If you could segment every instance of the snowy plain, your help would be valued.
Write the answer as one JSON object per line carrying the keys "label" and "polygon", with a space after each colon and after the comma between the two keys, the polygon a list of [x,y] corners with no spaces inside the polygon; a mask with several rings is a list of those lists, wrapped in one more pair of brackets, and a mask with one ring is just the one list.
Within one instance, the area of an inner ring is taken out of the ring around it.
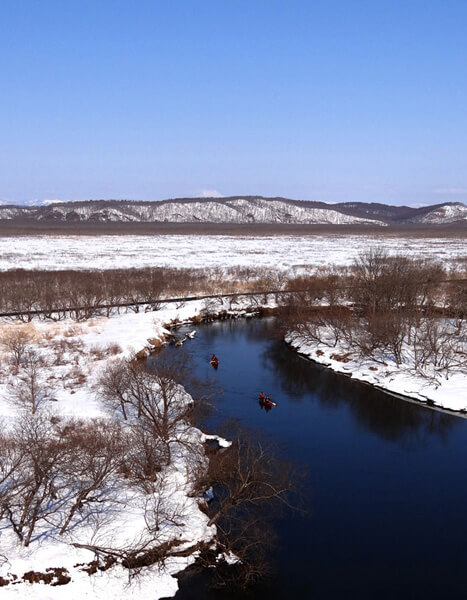
{"label": "snowy plain", "polygon": [[274,268],[290,274],[300,273],[302,269],[315,268],[333,264],[339,266],[350,265],[359,253],[372,247],[378,247],[386,250],[391,254],[405,253],[415,258],[434,258],[449,266],[455,261],[466,257],[466,239],[461,237],[445,238],[417,238],[397,236],[320,234],[316,235],[229,236],[223,235],[117,235],[65,236],[51,235],[0,237],[0,271],[20,268],[52,270],[61,269],[101,269],[155,267],[171,267],[204,268],[237,266]]}

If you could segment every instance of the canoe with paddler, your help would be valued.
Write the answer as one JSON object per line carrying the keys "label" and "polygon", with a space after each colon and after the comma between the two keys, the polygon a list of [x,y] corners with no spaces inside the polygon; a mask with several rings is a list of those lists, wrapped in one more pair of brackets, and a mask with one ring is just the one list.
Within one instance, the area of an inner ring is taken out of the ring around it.
{"label": "canoe with paddler", "polygon": [[273,401],[268,397],[270,396],[265,395],[264,392],[260,392],[259,396],[258,397],[260,407],[263,409],[263,408],[267,411],[276,406],[277,406],[277,403]]}

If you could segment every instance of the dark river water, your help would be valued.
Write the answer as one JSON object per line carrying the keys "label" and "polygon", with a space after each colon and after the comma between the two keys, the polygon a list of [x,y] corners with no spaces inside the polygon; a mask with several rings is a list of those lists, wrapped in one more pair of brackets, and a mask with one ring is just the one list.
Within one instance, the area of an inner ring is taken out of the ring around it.
{"label": "dark river water", "polygon": [[[467,420],[396,399],[326,370],[298,356],[282,342],[273,337],[274,323],[272,319],[239,320],[199,326],[194,339],[185,343],[183,349],[192,355],[198,376],[211,375],[224,390],[216,402],[218,411],[206,424],[213,428],[223,419],[233,417],[271,438],[281,456],[307,469],[305,489],[307,516],[294,513],[284,515],[277,524],[278,542],[271,556],[275,573],[263,588],[255,591],[255,598],[379,599],[384,598],[467,598]],[[238,598],[244,597],[206,589],[206,575],[202,574],[181,581],[178,600]],[[277,402],[277,407],[267,413],[259,407],[256,398],[261,389]],[[213,352],[219,357],[219,367],[216,372],[207,364]],[[170,346],[165,352],[180,351]]]}

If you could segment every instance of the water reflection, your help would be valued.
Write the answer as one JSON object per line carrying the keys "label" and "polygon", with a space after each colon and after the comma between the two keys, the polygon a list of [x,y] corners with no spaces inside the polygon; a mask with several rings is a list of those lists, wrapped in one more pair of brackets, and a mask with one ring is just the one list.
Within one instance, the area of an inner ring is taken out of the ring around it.
{"label": "water reflection", "polygon": [[[300,356],[279,339],[275,318],[259,319],[223,321],[201,326],[199,332],[203,338],[203,345],[209,348],[221,345],[221,359],[229,357],[227,349],[240,346],[252,354],[252,361],[258,360],[262,369],[274,374],[275,382],[281,389],[291,403],[316,402],[328,409],[338,409],[346,408],[359,427],[378,435],[385,440],[392,441],[407,449],[414,449],[428,443],[431,436],[435,436],[444,442],[455,428],[461,424],[462,420],[454,416],[393,397],[366,385],[337,374]],[[200,347],[189,345],[183,348],[190,352]],[[259,347],[259,356],[253,356]]]}
{"label": "water reflection", "polygon": [[272,342],[261,356],[263,367],[274,371],[284,393],[294,402],[316,401],[327,407],[338,409],[344,405],[348,408],[360,427],[375,433],[385,439],[401,444],[407,449],[428,443],[429,438],[434,435],[445,441],[452,430],[462,422],[459,418],[393,397],[366,385],[337,374],[298,355],[284,343]]}

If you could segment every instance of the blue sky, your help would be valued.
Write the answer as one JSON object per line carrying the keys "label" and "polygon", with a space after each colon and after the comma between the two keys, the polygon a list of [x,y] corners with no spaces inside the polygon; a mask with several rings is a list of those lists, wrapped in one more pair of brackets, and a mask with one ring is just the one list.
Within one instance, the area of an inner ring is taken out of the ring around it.
{"label": "blue sky", "polygon": [[0,9],[0,201],[25,202],[48,199],[130,198],[147,200],[212,193],[278,195],[331,202],[360,201],[417,204],[467,200],[467,2],[450,0],[287,1],[225,0],[134,0],[1,0]]}

